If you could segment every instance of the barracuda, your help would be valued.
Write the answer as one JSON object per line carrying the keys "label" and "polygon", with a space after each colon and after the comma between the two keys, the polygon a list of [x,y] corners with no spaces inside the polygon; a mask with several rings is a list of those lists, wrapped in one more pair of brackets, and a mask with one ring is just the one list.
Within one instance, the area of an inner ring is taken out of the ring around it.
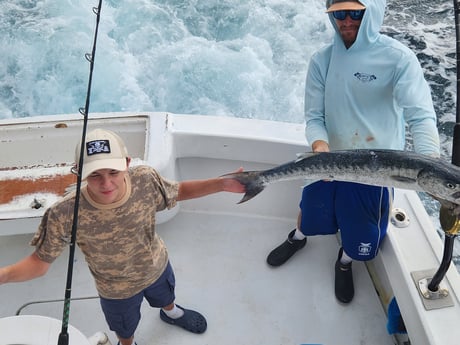
{"label": "barracuda", "polygon": [[251,199],[258,194],[269,184],[274,182],[298,179],[319,180],[329,180],[346,181],[378,186],[392,187],[426,192],[441,202],[460,205],[460,168],[439,158],[435,158],[408,151],[386,150],[366,150],[350,150],[314,153],[303,153],[295,160],[264,171],[249,171],[224,175],[235,179],[245,186],[246,192],[239,204]]}

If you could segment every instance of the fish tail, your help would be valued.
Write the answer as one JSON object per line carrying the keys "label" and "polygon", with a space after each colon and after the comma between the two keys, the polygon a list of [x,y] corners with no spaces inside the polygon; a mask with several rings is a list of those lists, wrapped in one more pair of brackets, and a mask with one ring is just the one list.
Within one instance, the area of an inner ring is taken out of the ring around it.
{"label": "fish tail", "polygon": [[257,186],[251,186],[251,188],[248,188],[248,186],[246,186],[246,192],[242,199],[236,204],[240,204],[243,203],[251,199],[264,190],[265,186],[263,185],[259,185]]}
{"label": "fish tail", "polygon": [[248,171],[246,172],[232,173],[221,176],[222,177],[235,179],[245,187],[245,193],[242,199],[237,203],[239,204],[243,203],[251,199],[263,191],[266,185],[261,177],[260,172],[254,171]]}

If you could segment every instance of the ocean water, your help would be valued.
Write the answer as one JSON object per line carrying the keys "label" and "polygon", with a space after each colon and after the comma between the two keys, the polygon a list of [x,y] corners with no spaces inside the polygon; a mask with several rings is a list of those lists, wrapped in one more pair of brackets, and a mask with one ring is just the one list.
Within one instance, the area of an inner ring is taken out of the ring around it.
{"label": "ocean water", "polygon": [[[300,123],[304,122],[303,113],[304,82],[309,59],[313,52],[331,40],[333,33],[322,0],[188,0],[104,0],[102,7],[92,89],[90,112],[119,111],[167,111],[175,113],[255,118]],[[98,0],[1,0],[0,5],[0,118],[30,117],[40,115],[76,113],[85,103],[89,66],[83,55],[91,51],[96,18],[91,9],[98,4]],[[453,5],[452,0],[389,0],[382,31],[406,44],[416,52],[432,90],[441,136],[443,157],[450,161],[452,133],[456,110],[455,32]],[[433,220],[437,224],[437,203],[422,194],[423,201]],[[456,248],[454,260],[460,267],[459,252]]]}
{"label": "ocean water", "polygon": [[[305,1],[218,0],[196,1],[107,0],[103,2],[96,57],[90,112],[144,110],[192,114],[215,114],[225,116],[259,118],[295,122],[303,122],[303,91],[306,67],[310,55],[331,37],[332,31],[326,20],[322,2],[309,0]],[[0,43],[2,47],[2,63],[0,69],[0,118],[77,112],[85,100],[89,66],[82,55],[91,50],[95,18],[91,8],[99,3],[95,0],[2,0],[0,4]]]}

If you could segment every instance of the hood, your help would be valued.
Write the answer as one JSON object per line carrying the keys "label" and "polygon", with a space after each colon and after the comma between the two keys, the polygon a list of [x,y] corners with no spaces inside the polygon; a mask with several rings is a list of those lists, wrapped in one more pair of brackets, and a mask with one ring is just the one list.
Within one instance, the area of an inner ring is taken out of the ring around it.
{"label": "hood", "polygon": [[[386,0],[359,0],[366,8],[364,16],[362,20],[357,38],[351,49],[360,49],[376,41],[380,34],[380,30],[383,23],[384,16],[386,5]],[[329,13],[329,18],[335,30],[336,34],[334,39],[337,44],[339,42],[343,44],[340,34],[336,25],[335,20],[331,13]],[[331,0],[327,0],[326,3],[326,9],[331,1]]]}

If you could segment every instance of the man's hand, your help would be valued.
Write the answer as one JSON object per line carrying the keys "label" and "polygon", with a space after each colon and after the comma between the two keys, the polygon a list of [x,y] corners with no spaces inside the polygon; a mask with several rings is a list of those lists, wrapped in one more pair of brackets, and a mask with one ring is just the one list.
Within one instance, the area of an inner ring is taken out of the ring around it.
{"label": "man's hand", "polygon": [[328,152],[330,151],[329,146],[327,142],[322,140],[317,140],[313,142],[311,146],[313,152]]}
{"label": "man's hand", "polygon": [[[235,179],[234,179],[230,177],[225,177],[225,174],[223,177],[219,177],[224,180],[223,181],[223,190],[227,192],[240,193],[245,193],[246,189],[244,185],[243,185]],[[241,167],[236,171],[232,173],[238,173],[243,172],[243,168]]]}

